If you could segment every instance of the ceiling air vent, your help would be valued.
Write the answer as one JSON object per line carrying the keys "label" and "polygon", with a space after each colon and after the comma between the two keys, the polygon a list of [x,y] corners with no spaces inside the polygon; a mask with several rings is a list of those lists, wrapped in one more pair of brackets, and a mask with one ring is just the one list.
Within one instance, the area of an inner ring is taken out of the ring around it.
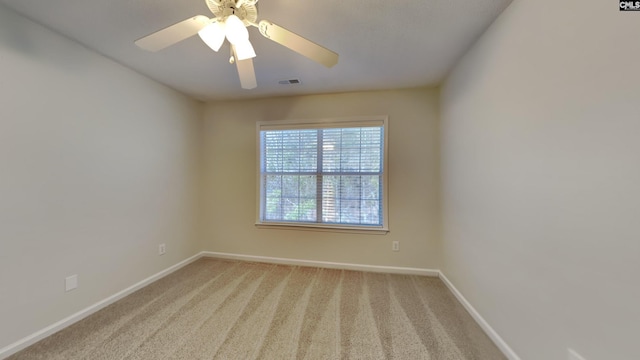
{"label": "ceiling air vent", "polygon": [[294,78],[291,79],[283,80],[278,81],[279,84],[284,85],[301,84],[301,83],[300,79]]}

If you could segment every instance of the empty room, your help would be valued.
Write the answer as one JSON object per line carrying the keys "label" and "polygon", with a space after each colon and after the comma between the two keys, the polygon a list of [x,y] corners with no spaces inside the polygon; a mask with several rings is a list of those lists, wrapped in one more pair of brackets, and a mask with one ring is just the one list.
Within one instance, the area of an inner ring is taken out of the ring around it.
{"label": "empty room", "polygon": [[136,1],[0,0],[0,359],[281,359],[640,360],[640,287],[640,155],[640,2],[616,0],[315,1],[307,0],[148,0]]}

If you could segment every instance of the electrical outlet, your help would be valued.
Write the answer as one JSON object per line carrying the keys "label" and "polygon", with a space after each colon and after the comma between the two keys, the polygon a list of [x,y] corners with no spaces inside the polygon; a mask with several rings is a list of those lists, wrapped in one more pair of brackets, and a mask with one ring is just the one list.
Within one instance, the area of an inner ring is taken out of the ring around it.
{"label": "electrical outlet", "polygon": [[166,246],[163,242],[162,244],[159,244],[158,253],[158,255],[164,255],[166,252]]}
{"label": "electrical outlet", "polygon": [[397,252],[398,251],[400,250],[400,246],[399,241],[393,241],[392,244],[392,250]]}
{"label": "electrical outlet", "polygon": [[585,358],[580,355],[574,350],[570,348],[567,349],[568,353],[568,360],[586,360]]}
{"label": "electrical outlet", "polygon": [[75,274],[65,278],[65,291],[67,292],[72,290],[78,287],[78,276],[79,275]]}

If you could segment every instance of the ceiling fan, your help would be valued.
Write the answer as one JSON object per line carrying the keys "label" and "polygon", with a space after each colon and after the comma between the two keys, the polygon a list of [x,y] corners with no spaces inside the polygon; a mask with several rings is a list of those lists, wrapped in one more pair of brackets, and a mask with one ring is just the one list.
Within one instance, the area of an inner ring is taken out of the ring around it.
{"label": "ceiling fan", "polygon": [[256,21],[258,17],[256,4],[259,0],[205,0],[208,7],[215,16],[213,19],[203,15],[197,15],[172,25],[135,41],[140,48],[151,51],[158,51],[188,38],[196,34],[212,49],[217,52],[227,38],[231,46],[230,63],[236,63],[242,89],[254,89],[257,85],[252,58],[256,56],[255,52],[250,42],[247,27],[252,26],[257,27],[263,36],[327,67],[331,67],[338,62],[338,54],[267,20]]}

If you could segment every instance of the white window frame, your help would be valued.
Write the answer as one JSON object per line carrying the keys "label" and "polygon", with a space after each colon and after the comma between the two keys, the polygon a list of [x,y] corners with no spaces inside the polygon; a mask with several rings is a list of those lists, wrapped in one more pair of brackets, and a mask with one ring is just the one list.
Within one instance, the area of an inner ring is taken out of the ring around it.
{"label": "white window frame", "polygon": [[[388,223],[389,219],[388,202],[389,204],[388,187],[389,172],[388,161],[389,157],[388,150],[388,116],[384,115],[364,116],[357,117],[290,120],[258,121],[256,125],[256,205],[256,226],[261,228],[291,229],[371,234],[385,234],[389,232]],[[263,192],[261,177],[261,130],[293,130],[297,129],[359,127],[367,126],[383,126],[383,160],[382,183],[382,216],[383,224],[379,226],[347,225],[343,224],[311,223],[287,222],[263,222],[261,217]]]}

